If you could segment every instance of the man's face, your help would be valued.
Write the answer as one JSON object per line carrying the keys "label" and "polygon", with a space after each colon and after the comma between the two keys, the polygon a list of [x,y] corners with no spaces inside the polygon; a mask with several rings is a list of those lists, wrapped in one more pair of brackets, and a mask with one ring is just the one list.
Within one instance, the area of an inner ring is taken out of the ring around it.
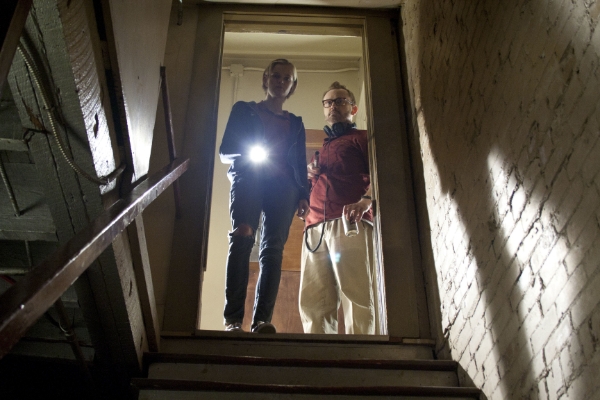
{"label": "man's face", "polygon": [[358,106],[350,104],[351,98],[345,89],[334,89],[327,92],[323,98],[323,100],[334,100],[338,98],[344,98],[348,100],[344,105],[339,106],[334,103],[333,102],[330,108],[323,108],[325,117],[329,127],[338,122],[346,122],[351,123],[353,117],[358,110]]}

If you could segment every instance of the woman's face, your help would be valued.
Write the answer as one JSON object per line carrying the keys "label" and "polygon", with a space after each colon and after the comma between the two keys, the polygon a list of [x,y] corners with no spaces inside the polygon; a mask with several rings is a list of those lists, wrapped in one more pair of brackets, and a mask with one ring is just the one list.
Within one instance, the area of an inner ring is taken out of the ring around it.
{"label": "woman's face", "polygon": [[263,77],[263,82],[267,88],[267,96],[275,98],[286,98],[294,85],[293,72],[293,66],[289,64],[276,64],[271,70],[270,76],[267,77]]}

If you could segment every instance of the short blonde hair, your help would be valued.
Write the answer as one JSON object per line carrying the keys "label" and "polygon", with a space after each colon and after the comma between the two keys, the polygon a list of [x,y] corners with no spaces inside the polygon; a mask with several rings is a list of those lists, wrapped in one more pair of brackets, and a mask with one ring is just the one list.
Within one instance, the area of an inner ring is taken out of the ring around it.
{"label": "short blonde hair", "polygon": [[268,89],[265,83],[265,78],[269,77],[273,68],[277,65],[291,65],[293,68],[293,85],[289,94],[285,97],[288,98],[294,93],[297,86],[297,71],[295,66],[290,62],[286,59],[280,58],[282,59],[276,59],[270,62],[270,63],[264,71],[263,74],[263,82],[262,87],[266,95]]}

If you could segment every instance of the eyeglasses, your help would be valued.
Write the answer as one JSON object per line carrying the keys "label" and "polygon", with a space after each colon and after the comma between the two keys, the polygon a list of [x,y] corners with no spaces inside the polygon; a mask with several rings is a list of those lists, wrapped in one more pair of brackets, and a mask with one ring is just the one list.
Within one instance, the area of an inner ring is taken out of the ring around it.
{"label": "eyeglasses", "polygon": [[337,98],[335,99],[328,99],[322,100],[323,107],[325,108],[329,108],[335,103],[336,106],[343,106],[347,104],[353,105],[353,102],[345,98]]}

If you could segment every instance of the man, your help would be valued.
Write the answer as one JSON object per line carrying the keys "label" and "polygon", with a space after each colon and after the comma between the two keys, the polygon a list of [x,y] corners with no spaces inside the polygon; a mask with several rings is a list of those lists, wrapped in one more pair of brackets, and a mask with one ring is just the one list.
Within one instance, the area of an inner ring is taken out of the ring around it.
{"label": "man", "polygon": [[[310,211],[306,219],[305,241],[302,252],[301,275],[299,303],[300,313],[305,333],[338,333],[338,309],[341,302],[344,315],[345,330],[347,334],[374,334],[376,325],[373,285],[372,205],[368,153],[368,136],[366,131],[356,129],[353,119],[358,110],[353,92],[335,81],[324,95],[322,101],[327,125],[323,128],[328,136],[319,152],[318,165],[314,158],[308,166],[308,177],[311,184]],[[358,224],[358,235],[350,237],[345,236],[342,217]]]}

